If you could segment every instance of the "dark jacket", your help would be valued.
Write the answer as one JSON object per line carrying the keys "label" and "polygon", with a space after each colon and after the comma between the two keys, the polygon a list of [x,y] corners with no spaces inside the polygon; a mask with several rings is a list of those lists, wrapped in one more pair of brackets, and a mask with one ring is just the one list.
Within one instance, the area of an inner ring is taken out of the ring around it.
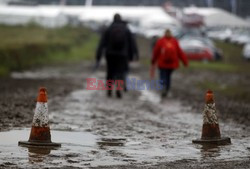
{"label": "dark jacket", "polygon": [[[101,58],[104,51],[105,51],[105,55],[107,59],[109,56],[124,57],[125,57],[127,61],[138,60],[138,51],[136,43],[133,35],[130,31],[127,26],[127,23],[123,21],[115,21],[117,22],[113,22],[107,29],[107,30],[103,32],[98,48],[97,47],[96,58],[97,62],[99,62]],[[115,36],[111,34],[112,27],[113,27],[118,25],[122,27],[123,27],[126,32],[126,40],[123,42],[125,43],[123,48],[120,50],[116,50],[112,49],[110,41],[111,36]]]}

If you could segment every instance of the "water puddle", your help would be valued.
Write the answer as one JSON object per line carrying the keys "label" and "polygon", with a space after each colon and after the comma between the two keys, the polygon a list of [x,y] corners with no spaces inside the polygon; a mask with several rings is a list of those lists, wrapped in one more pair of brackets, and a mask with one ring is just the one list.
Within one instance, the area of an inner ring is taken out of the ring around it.
{"label": "water puddle", "polygon": [[141,97],[140,95],[139,100],[143,101],[147,101],[153,103],[160,103],[161,99],[157,93],[147,90],[142,90],[141,93]]}
{"label": "water puddle", "polygon": [[126,142],[126,139],[124,138],[101,138],[101,140],[99,141],[97,141],[97,144],[101,147],[99,148],[103,148],[107,146],[124,146]]}
{"label": "water puddle", "polygon": [[93,91],[81,90],[77,90],[79,91],[72,92],[69,97],[65,98],[61,106],[63,108],[59,110],[54,112],[50,112],[50,119],[52,119],[52,128],[57,129],[55,130],[82,131],[87,131],[91,130],[91,125],[89,119],[93,118],[93,114],[89,108],[89,104],[93,104],[93,100],[91,98],[92,93],[93,95]]}
{"label": "water puddle", "polygon": [[[65,77],[69,78],[79,76],[79,74],[83,74],[81,72],[81,67],[78,66],[74,67],[58,67],[54,66],[52,67],[46,67],[38,69],[36,69],[29,71],[17,72],[13,72],[11,73],[11,77],[15,79],[41,79],[54,78],[52,79],[61,78],[65,78]],[[77,70],[78,69],[80,70]]]}
{"label": "water puddle", "polygon": [[11,73],[11,77],[17,79],[42,79],[51,78],[55,78],[59,77],[61,73],[60,72],[60,71],[54,68],[46,68],[42,69],[30,71],[18,72],[13,72]]}
{"label": "water puddle", "polygon": [[[76,132],[60,131],[52,130],[51,133],[53,142],[58,142],[64,144],[70,143],[72,144],[84,146],[93,146],[97,137],[97,136],[87,132]],[[22,130],[13,130],[6,132],[0,132],[0,136],[1,140],[0,145],[2,146],[9,145],[13,145],[17,143],[17,141],[23,140],[22,141],[28,140],[30,132],[30,129],[24,129]]]}
{"label": "water puddle", "polygon": [[62,147],[55,149],[33,148],[19,147],[17,144],[19,140],[28,140],[30,129],[25,129],[21,130],[14,130],[0,133],[1,142],[0,143],[0,166],[16,165],[25,168],[33,166],[40,167],[73,166],[77,167],[86,166],[124,165],[127,164],[152,164],[162,162],[181,160],[185,159],[192,160],[201,160],[205,161],[220,160],[238,160],[249,159],[250,155],[250,151],[248,150],[250,138],[243,139],[232,139],[232,144],[224,146],[200,145],[192,144],[190,138],[180,139],[176,139],[176,136],[169,134],[169,139],[165,140],[152,140],[150,141],[146,139],[138,141],[134,138],[108,137],[99,136],[86,132],[51,131],[53,143],[54,142],[62,143]]}
{"label": "water puddle", "polygon": [[216,161],[249,160],[250,156],[250,138],[247,131],[243,126],[229,123],[220,123],[222,135],[231,137],[232,144],[224,146],[205,146],[192,144],[192,140],[200,137],[202,124],[202,114],[193,113],[190,108],[182,105],[178,100],[168,99],[162,104],[159,95],[151,91],[142,91],[137,93],[130,91],[126,94],[122,100],[114,98],[107,99],[105,91],[95,91],[80,90],[72,92],[68,97],[63,98],[61,102],[61,109],[50,112],[52,141],[62,143],[62,147],[57,149],[43,149],[19,147],[17,142],[22,140],[26,141],[29,137],[30,129],[14,130],[6,132],[0,132],[0,167],[9,167],[18,166],[19,168],[70,167],[88,167],[118,165],[144,165],[183,160],[206,161],[212,162]]}
{"label": "water puddle", "polygon": [[[87,132],[76,132],[58,131],[52,130],[51,133],[53,142],[62,143],[62,147],[49,149],[50,148],[30,148],[22,147],[18,146],[18,141],[27,141],[30,133],[30,129],[25,129],[21,130],[14,130],[6,132],[0,132],[0,139],[1,137],[0,146],[0,164],[6,167],[8,166],[8,161],[12,165],[16,165],[20,167],[27,168],[36,166],[37,167],[45,167],[43,166],[50,167],[59,165],[64,166],[72,163],[76,166],[89,164],[88,160],[89,161],[94,159],[91,155],[91,151],[95,151],[96,143],[97,136]],[[84,158],[84,161],[79,159]]]}

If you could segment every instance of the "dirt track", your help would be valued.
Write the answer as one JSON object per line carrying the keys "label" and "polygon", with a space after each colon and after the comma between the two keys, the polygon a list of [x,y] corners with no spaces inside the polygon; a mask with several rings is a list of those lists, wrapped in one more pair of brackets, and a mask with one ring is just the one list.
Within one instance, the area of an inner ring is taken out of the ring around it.
{"label": "dirt track", "polygon": [[[0,130],[8,130],[14,127],[27,127],[31,124],[33,113],[34,105],[36,102],[36,94],[38,91],[39,87],[44,86],[49,90],[49,98],[63,97],[68,94],[73,90],[78,88],[78,89],[82,87],[82,85],[78,78],[66,78],[62,76],[56,77],[51,76],[47,78],[34,78],[30,77],[22,78],[4,78],[0,79],[1,83],[0,84],[0,110],[1,114],[0,125]],[[45,70],[45,75],[52,74],[54,70],[52,68],[52,72]],[[55,106],[51,106],[52,110]]]}
{"label": "dirt track", "polygon": [[[183,81],[185,74],[180,71],[174,73],[173,92],[173,97],[162,102],[156,92],[138,91],[130,91],[125,94],[122,101],[114,98],[110,99],[106,99],[105,92],[99,91],[88,91],[84,90],[86,77],[96,77],[102,79],[104,78],[103,67],[97,73],[92,73],[90,67],[85,64],[70,65],[32,71],[30,72],[13,74],[13,78],[1,79],[0,88],[0,92],[1,130],[8,130],[20,128],[29,127],[31,123],[36,96],[39,86],[47,86],[49,94],[49,106],[52,129],[68,132],[69,131],[73,134],[76,132],[85,132],[93,134],[96,139],[96,143],[88,148],[76,145],[72,145],[64,143],[62,149],[50,153],[46,155],[37,156],[31,151],[27,157],[26,148],[18,150],[26,155],[13,154],[6,148],[0,147],[0,167],[27,168],[33,168],[53,167],[66,168],[70,166],[79,167],[116,168],[234,168],[250,168],[249,135],[250,130],[248,124],[249,114],[241,118],[237,118],[234,112],[226,111],[231,114],[225,114],[219,104],[221,127],[224,135],[230,136],[233,140],[233,144],[225,147],[202,147],[191,144],[192,139],[200,136],[201,125],[202,121],[201,117],[201,113],[203,105],[203,92],[195,88],[191,88],[186,92],[186,86],[192,85],[192,80],[197,74],[189,76],[189,80]],[[132,69],[131,75],[139,79],[147,79],[147,68],[141,66],[137,66]],[[199,77],[206,78],[207,74],[200,74]],[[215,99],[223,103],[219,96]],[[39,162],[38,158],[46,159]],[[29,162],[25,162],[28,157]],[[238,122],[245,123],[240,125]],[[193,93],[193,97],[189,96]]]}

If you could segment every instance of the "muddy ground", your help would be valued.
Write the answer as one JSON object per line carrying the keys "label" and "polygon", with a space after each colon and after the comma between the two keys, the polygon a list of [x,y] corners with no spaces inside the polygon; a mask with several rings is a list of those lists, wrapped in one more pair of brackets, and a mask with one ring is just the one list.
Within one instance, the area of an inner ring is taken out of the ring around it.
{"label": "muddy ground", "polygon": [[[202,110],[202,102],[204,101],[204,97],[202,97],[208,88],[201,88],[198,84],[203,84],[201,83],[212,81],[221,84],[225,86],[231,85],[238,86],[231,90],[239,90],[236,88],[241,88],[242,84],[249,86],[250,84],[250,73],[241,73],[215,72],[206,70],[202,71],[195,70],[197,71],[185,72],[181,73],[181,72],[177,73],[175,77],[175,82],[173,88],[173,94],[184,102],[185,104],[190,105],[197,111]],[[249,125],[250,117],[250,104],[248,97],[243,97],[239,100],[239,95],[244,95],[241,93],[236,92],[229,97],[223,93],[219,92],[215,93],[215,98],[219,115],[218,115],[222,120],[227,121],[233,121],[242,124]],[[244,94],[245,95],[248,95],[250,87]]]}
{"label": "muddy ground", "polygon": [[[81,84],[80,78],[66,78],[62,76],[58,77],[57,75],[53,76],[53,72],[57,70],[57,68],[46,68],[45,72],[45,76],[49,77],[42,77],[42,75],[38,75],[41,77],[32,78],[32,77],[19,78],[14,76],[14,78],[8,77],[10,78],[1,78],[0,89],[0,110],[1,114],[0,123],[0,131],[4,130],[8,130],[14,127],[20,127],[24,126],[25,127],[29,126],[31,121],[33,117],[32,117],[34,106],[36,102],[36,97],[34,94],[38,92],[39,87],[45,86],[49,91],[49,98],[62,97],[68,94],[75,89],[81,88],[83,84]],[[72,71],[72,67],[68,70]],[[63,70],[68,68],[66,66]],[[53,109],[54,106],[50,107]]]}
{"label": "muddy ground", "polygon": [[[28,71],[24,73],[20,72],[13,73],[12,77],[4,78],[0,78],[1,81],[0,86],[0,103],[1,117],[0,131],[14,127],[24,126],[27,127],[33,117],[26,116],[33,113],[33,107],[36,101],[33,94],[36,93],[39,87],[46,86],[49,91],[50,97],[53,98],[63,97],[77,89],[82,89],[86,82],[84,78],[87,74],[91,76],[94,75],[92,71],[92,64],[90,61],[88,64],[84,63],[75,65],[67,65],[52,67],[48,67],[37,70],[37,73],[32,74],[32,71]],[[233,83],[237,84],[240,81],[246,81],[250,83],[250,74],[225,73],[205,71],[196,71],[188,72],[176,70],[173,75],[172,89],[171,94],[173,98],[177,98],[181,100],[183,104],[191,106],[195,111],[200,113],[203,107],[204,95],[207,89],[202,89],[197,87],[197,83],[209,80],[223,82],[224,84]],[[224,120],[234,121],[241,124],[249,125],[250,117],[250,103],[246,100],[242,101],[235,99],[230,99],[224,96],[215,93],[216,101],[219,112],[219,116]],[[137,76],[141,79],[149,80],[148,73],[148,67],[137,63],[134,69],[132,65],[131,73]],[[99,72],[105,72],[105,67],[103,65]]]}
{"label": "muddy ground", "polygon": [[[25,155],[13,154],[15,147],[0,147],[0,168],[67,168],[71,167],[82,168],[164,168],[250,168],[249,119],[249,104],[228,100],[224,96],[216,95],[216,99],[223,135],[230,136],[233,142],[232,146],[206,148],[193,145],[190,140],[199,137],[202,123],[202,109],[204,105],[204,90],[193,86],[199,81],[211,78],[219,78],[225,82],[229,76],[236,81],[243,78],[235,74],[221,76],[221,74],[204,71],[193,72],[187,75],[185,71],[174,71],[172,97],[162,101],[156,91],[128,91],[122,100],[118,100],[114,97],[110,99],[106,99],[106,93],[102,91],[85,91],[87,77],[105,78],[104,65],[96,72],[91,71],[92,64],[88,62],[76,64],[41,68],[37,70],[13,73],[10,78],[2,78],[0,85],[0,112],[1,116],[0,131],[6,131],[26,128],[30,127],[37,93],[40,86],[47,86],[49,97],[49,105],[51,128],[55,130],[69,132],[84,132],[93,134],[95,138],[95,144],[88,147],[84,146],[74,146],[64,143],[61,150],[56,150],[41,157],[32,151],[27,154],[25,149],[18,149],[19,153],[24,151]],[[140,79],[148,79],[148,67],[141,64],[133,64],[130,77]],[[60,136],[55,135],[55,141]]]}

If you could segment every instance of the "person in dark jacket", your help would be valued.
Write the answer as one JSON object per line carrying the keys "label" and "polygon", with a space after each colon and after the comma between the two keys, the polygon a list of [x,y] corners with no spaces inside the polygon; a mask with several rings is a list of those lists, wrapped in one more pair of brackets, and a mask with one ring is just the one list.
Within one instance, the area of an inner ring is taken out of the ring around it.
{"label": "person in dark jacket", "polygon": [[[107,72],[106,79],[109,80],[123,80],[125,83],[125,79],[129,70],[129,61],[136,60],[138,60],[138,52],[135,40],[132,34],[127,26],[126,22],[122,20],[121,16],[119,14],[115,14],[114,16],[114,20],[112,23],[102,35],[97,51],[96,56],[96,67],[98,67],[103,53],[105,50],[105,55],[107,66]],[[116,90],[116,94],[118,98],[121,98],[122,96],[121,90]],[[112,90],[108,90],[108,92],[107,93],[109,97],[112,96]]]}
{"label": "person in dark jacket", "polygon": [[163,89],[162,96],[163,98],[167,96],[167,94],[170,89],[172,72],[179,67],[179,63],[180,59],[183,62],[184,66],[188,66],[188,61],[186,56],[180,47],[178,41],[172,36],[171,31],[167,29],[164,36],[157,41],[154,47],[153,52],[152,62],[151,71],[151,78],[154,78],[154,74],[156,65],[158,65],[160,75],[160,79],[163,84]]}

